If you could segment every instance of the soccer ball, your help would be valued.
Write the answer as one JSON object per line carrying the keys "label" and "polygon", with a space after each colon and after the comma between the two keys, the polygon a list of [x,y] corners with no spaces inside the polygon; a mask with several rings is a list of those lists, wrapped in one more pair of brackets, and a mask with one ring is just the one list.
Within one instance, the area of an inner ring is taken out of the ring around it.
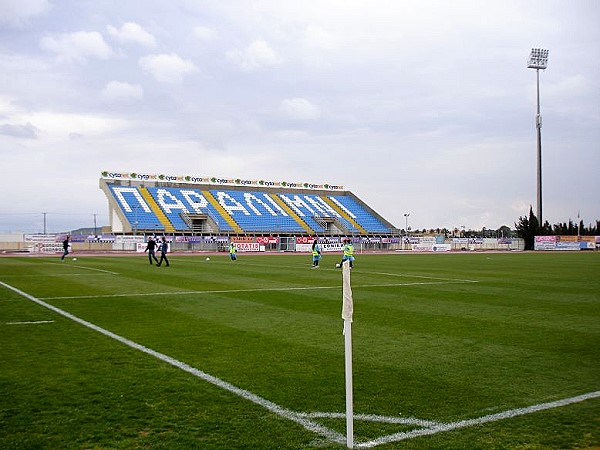
{"label": "soccer ball", "polygon": [[76,259],[74,256],[73,261],[77,261],[77,257]]}
{"label": "soccer ball", "polygon": [[340,268],[341,266],[338,262],[336,265],[336,268]]}
{"label": "soccer ball", "polygon": [[207,256],[206,261],[210,261],[210,258],[208,257]]}

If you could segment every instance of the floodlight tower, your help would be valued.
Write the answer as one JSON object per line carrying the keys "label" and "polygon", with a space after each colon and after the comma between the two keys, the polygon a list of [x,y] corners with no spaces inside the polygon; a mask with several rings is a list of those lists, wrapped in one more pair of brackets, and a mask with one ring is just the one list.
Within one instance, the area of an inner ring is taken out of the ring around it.
{"label": "floodlight tower", "polygon": [[404,213],[405,221],[405,240],[408,245],[408,218],[410,215],[410,213]]}
{"label": "floodlight tower", "polygon": [[533,48],[529,56],[527,68],[536,69],[537,89],[537,113],[536,118],[537,140],[537,216],[540,227],[543,225],[542,216],[542,161],[541,134],[542,120],[540,110],[540,98],[539,75],[539,69],[545,70],[547,66],[549,50],[537,48]]}

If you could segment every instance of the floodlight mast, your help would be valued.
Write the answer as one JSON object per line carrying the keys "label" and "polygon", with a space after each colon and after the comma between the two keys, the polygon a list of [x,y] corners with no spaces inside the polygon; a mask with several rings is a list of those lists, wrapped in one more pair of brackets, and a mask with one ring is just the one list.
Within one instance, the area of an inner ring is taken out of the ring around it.
{"label": "floodlight mast", "polygon": [[540,97],[539,74],[540,69],[545,70],[547,66],[549,50],[537,48],[533,48],[529,56],[528,63],[528,68],[536,69],[537,104],[536,126],[537,132],[537,216],[540,228],[543,224],[542,215],[542,164],[541,133],[542,121],[540,109]]}

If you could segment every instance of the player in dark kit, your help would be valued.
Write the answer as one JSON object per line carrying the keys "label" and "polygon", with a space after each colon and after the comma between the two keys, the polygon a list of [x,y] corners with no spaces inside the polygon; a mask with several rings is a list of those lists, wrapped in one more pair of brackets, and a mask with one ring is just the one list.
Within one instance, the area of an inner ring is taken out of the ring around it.
{"label": "player in dark kit", "polygon": [[166,257],[168,250],[168,245],[164,236],[160,245],[160,250],[161,254],[160,259],[156,265],[157,266],[161,266],[161,265],[164,259],[165,262],[167,267],[171,266],[170,265],[167,256]]}
{"label": "player in dark kit", "polygon": [[61,258],[61,260],[65,260],[63,259],[68,255],[69,251],[69,242],[70,236],[67,235],[65,240],[64,240],[62,244],[63,246],[63,254]]}
{"label": "player in dark kit", "polygon": [[158,260],[155,253],[156,245],[156,241],[152,238],[154,237],[149,237],[145,251],[145,252],[148,251],[148,256],[150,265],[152,265],[154,259],[154,262],[158,264]]}

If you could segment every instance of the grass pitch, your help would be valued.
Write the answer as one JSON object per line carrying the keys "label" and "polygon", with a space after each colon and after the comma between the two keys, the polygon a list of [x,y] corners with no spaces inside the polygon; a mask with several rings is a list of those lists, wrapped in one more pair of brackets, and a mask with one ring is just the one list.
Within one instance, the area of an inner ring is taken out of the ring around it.
{"label": "grass pitch", "polygon": [[[61,262],[58,257],[0,257],[0,448],[38,449],[43,448],[272,449],[345,448],[344,342],[341,317],[342,275],[334,266],[340,256],[325,254],[319,270],[311,270],[310,255],[242,255],[233,263],[225,256],[170,256],[171,268],[150,266],[145,255],[121,257],[81,256]],[[600,445],[600,253],[513,253],[358,255],[351,277],[354,300],[353,347],[354,409],[355,448],[452,449],[594,448]]]}

